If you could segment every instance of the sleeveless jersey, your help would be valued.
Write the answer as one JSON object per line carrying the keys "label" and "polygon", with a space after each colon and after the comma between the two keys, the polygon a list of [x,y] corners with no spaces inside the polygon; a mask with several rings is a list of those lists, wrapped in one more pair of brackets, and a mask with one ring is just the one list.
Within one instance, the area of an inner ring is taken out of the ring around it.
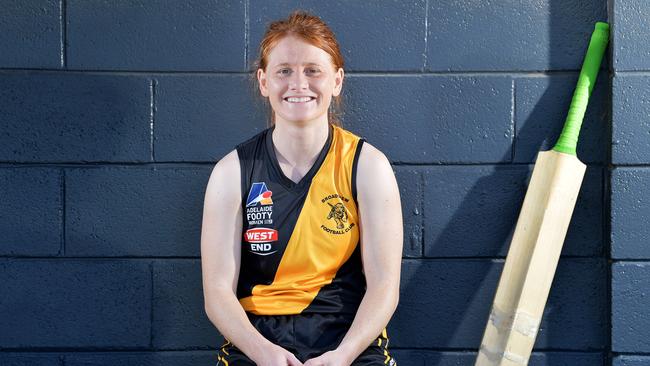
{"label": "sleeveless jersey", "polygon": [[363,139],[337,126],[329,125],[328,137],[313,166],[299,182],[295,183],[284,175],[277,160],[272,140],[272,126],[236,147],[240,162],[243,224],[241,248],[241,260],[237,291],[237,296],[244,310],[259,315],[281,315],[307,313],[356,313],[365,291],[365,277],[362,270],[359,240],[359,219],[356,200],[356,170]]}

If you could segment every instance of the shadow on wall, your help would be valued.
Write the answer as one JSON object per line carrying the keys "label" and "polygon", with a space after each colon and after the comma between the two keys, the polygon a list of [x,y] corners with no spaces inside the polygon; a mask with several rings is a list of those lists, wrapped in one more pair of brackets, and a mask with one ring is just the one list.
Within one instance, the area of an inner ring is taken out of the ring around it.
{"label": "shadow on wall", "polygon": [[[548,28],[548,70],[569,71],[550,74],[514,75],[516,131],[511,149],[501,158],[502,162],[518,164],[469,166],[433,166],[425,173],[423,182],[424,254],[431,259],[404,259],[402,275],[402,295],[399,307],[390,325],[394,347],[433,349],[437,351],[478,350],[504,261],[528,184],[537,151],[551,149],[561,131],[594,23],[606,19],[605,3],[601,8],[572,1],[575,11],[568,11],[566,3],[551,1]],[[603,244],[603,199],[604,167],[609,158],[606,147],[609,142],[608,75],[601,71],[585,119],[577,154],[582,161],[589,164],[563,250],[563,255],[574,257],[560,260],[535,346],[536,349],[572,350],[602,353],[607,345],[607,299],[606,256]],[[438,365],[452,360],[444,356],[421,358],[410,352],[398,352],[398,363]],[[602,354],[588,355],[573,361],[581,365],[593,364],[595,358],[602,359]],[[473,365],[474,357],[458,356],[454,364]],[[540,365],[551,361],[541,357],[534,357],[530,363]],[[440,231],[425,223],[438,220],[441,215]],[[605,59],[601,69],[609,70]],[[449,199],[449,195],[461,197],[455,201]],[[407,241],[410,233],[404,232]],[[585,9],[594,10],[584,14]]]}

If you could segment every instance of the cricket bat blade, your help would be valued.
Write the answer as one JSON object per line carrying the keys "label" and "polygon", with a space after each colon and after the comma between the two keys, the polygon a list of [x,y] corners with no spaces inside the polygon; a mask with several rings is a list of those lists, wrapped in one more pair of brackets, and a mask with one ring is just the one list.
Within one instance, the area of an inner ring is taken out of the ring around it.
{"label": "cricket bat blade", "polygon": [[535,341],[538,329],[567,231],[585,173],[587,167],[576,156],[551,150],[539,152],[518,220],[490,314],[475,366],[503,366],[526,365]]}

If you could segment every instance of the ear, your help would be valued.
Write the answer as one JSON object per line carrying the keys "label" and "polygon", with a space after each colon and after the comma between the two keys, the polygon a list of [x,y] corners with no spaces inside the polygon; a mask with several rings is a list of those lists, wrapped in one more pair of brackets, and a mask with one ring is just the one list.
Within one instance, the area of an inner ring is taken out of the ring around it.
{"label": "ear", "polygon": [[344,72],[343,68],[339,68],[337,72],[336,72],[334,76],[335,86],[333,92],[333,96],[339,96],[342,90],[343,81],[344,77]]}
{"label": "ear", "polygon": [[267,86],[267,82],[266,73],[261,68],[257,70],[257,78],[259,86],[260,92],[264,97],[268,97],[269,95]]}

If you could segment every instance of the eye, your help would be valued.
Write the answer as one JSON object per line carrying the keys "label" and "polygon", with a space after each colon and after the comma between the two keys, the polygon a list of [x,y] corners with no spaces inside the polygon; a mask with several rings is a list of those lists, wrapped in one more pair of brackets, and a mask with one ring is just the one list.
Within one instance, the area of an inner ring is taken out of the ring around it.
{"label": "eye", "polygon": [[311,68],[306,71],[311,74],[316,74],[320,72],[320,70],[316,68]]}
{"label": "eye", "polygon": [[291,70],[287,68],[285,68],[278,70],[278,74],[283,76],[285,75],[289,75],[291,72]]}

